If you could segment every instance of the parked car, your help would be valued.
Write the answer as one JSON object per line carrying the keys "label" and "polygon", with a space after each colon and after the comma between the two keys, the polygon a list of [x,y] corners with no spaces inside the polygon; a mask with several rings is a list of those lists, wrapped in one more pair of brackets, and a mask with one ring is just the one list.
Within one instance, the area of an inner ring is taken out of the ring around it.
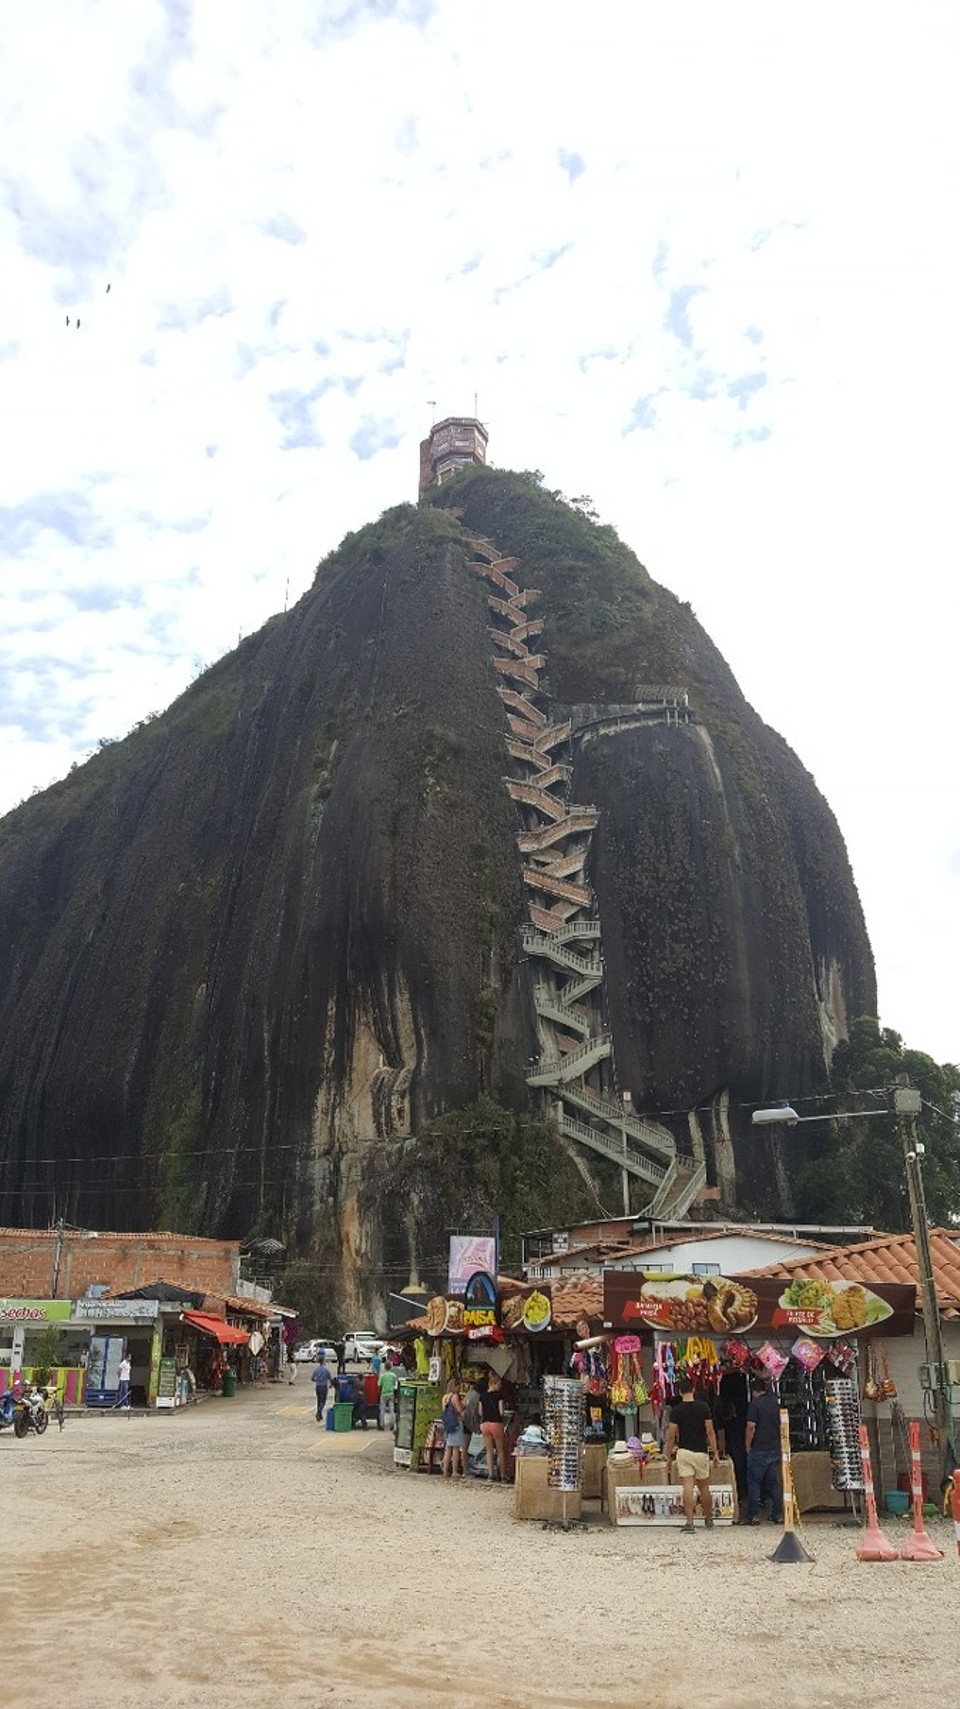
{"label": "parked car", "polygon": [[345,1338],[345,1357],[348,1362],[369,1363],[376,1352],[382,1352],[387,1344],[373,1332],[350,1332]]}
{"label": "parked car", "polygon": [[294,1351],[294,1361],[299,1362],[313,1362],[322,1356],[327,1363],[336,1363],[336,1353],[332,1343],[324,1339],[313,1339],[298,1344]]}

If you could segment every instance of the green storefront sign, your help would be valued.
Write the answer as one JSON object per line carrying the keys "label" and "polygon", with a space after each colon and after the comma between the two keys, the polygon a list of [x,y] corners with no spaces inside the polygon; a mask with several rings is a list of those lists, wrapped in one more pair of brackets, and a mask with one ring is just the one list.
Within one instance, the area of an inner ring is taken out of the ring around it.
{"label": "green storefront sign", "polygon": [[64,1300],[28,1300],[0,1298],[0,1324],[21,1324],[28,1325],[55,1322],[67,1322],[71,1315],[71,1302]]}

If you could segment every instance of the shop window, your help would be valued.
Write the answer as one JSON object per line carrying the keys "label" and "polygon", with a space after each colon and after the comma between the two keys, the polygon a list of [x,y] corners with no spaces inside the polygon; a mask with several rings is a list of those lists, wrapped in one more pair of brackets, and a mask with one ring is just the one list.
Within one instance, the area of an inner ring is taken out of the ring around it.
{"label": "shop window", "polygon": [[720,1268],[719,1264],[713,1263],[693,1263],[692,1268],[692,1274],[708,1276],[720,1274]]}

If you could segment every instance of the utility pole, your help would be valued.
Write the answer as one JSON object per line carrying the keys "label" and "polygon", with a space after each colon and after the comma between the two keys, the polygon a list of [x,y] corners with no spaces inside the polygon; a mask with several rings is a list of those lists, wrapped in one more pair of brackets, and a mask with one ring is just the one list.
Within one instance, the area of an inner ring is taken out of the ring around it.
{"label": "utility pole", "polygon": [[58,1296],[65,1228],[65,1219],[61,1216],[54,1225],[55,1237],[52,1274],[51,1297],[55,1300]]}
{"label": "utility pole", "polygon": [[894,1110],[899,1120],[913,1231],[917,1256],[923,1318],[926,1363],[929,1368],[934,1411],[934,1422],[939,1435],[941,1457],[946,1446],[953,1448],[953,1425],[939,1311],[934,1280],[933,1265],[921,1165],[925,1147],[917,1138],[917,1120],[921,1107],[921,1093],[909,1085],[907,1075],[900,1074],[893,1092]]}
{"label": "utility pole", "polygon": [[[632,1096],[631,1091],[624,1091],[621,1098],[622,1120],[622,1150],[624,1159],[626,1159],[628,1149],[627,1132],[627,1118],[631,1112]],[[630,1174],[624,1165],[622,1172],[623,1210],[625,1216],[630,1216]]]}

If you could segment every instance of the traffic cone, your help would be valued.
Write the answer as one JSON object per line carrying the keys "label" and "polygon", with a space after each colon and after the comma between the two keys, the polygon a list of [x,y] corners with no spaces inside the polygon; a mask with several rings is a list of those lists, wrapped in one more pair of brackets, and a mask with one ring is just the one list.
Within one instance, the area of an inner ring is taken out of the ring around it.
{"label": "traffic cone", "polygon": [[866,1426],[861,1423],[859,1427],[859,1438],[863,1468],[865,1500],[867,1513],[867,1524],[861,1547],[855,1552],[858,1560],[866,1562],[894,1561],[899,1559],[899,1551],[888,1542],[880,1528],[874,1494],[868,1434]]}
{"label": "traffic cone", "polygon": [[810,1562],[814,1559],[797,1537],[795,1530],[794,1495],[789,1435],[789,1419],[787,1411],[781,1408],[780,1416],[783,1510],[783,1532],[779,1545],[768,1558],[778,1564],[793,1564]]}
{"label": "traffic cone", "polygon": [[915,1561],[931,1561],[943,1559],[943,1553],[930,1538],[924,1526],[922,1510],[923,1504],[920,1443],[920,1425],[913,1420],[910,1425],[911,1461],[911,1479],[914,1521],[912,1532],[905,1545],[900,1551],[900,1559]]}

